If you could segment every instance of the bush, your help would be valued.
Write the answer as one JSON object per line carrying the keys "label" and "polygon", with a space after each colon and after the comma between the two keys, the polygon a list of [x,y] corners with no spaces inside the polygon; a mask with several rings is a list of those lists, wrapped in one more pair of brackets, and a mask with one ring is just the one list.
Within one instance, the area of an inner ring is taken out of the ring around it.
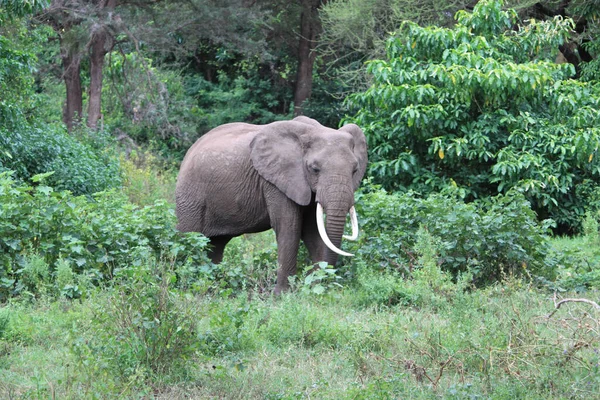
{"label": "bush", "polygon": [[121,157],[121,165],[123,172],[123,190],[127,195],[130,201],[141,206],[153,204],[156,200],[165,199],[174,204],[175,200],[176,172],[161,165],[160,160],[148,152],[138,151],[132,151],[127,159]]}
{"label": "bush", "polygon": [[462,10],[456,14],[457,23],[453,28],[423,27],[406,21],[396,34],[387,41],[387,59],[370,61],[367,69],[374,82],[366,92],[351,95],[347,100],[357,113],[349,120],[364,128],[370,151],[369,174],[389,190],[410,189],[425,193],[435,192],[449,185],[458,185],[471,199],[490,197],[517,188],[521,189],[541,218],[552,217],[564,231],[577,229],[587,206],[587,198],[577,195],[576,188],[587,180],[600,185],[600,162],[597,154],[600,141],[600,86],[594,82],[581,82],[571,79],[575,72],[571,64],[557,64],[554,60],[556,50],[568,37],[573,27],[573,20],[558,18],[541,22],[533,20],[518,26],[515,10],[503,10],[501,1],[479,1],[471,13]]}
{"label": "bush", "polygon": [[[36,283],[39,268],[33,268],[27,254],[37,254],[53,273],[60,263],[67,263],[75,274],[92,275],[96,281],[112,277],[114,267],[139,262],[137,254],[148,251],[156,257],[168,257],[177,267],[192,264],[197,268],[206,263],[205,247],[208,239],[197,233],[181,234],[175,228],[176,219],[173,208],[164,201],[156,201],[154,205],[141,208],[129,203],[125,196],[112,190],[95,194],[92,201],[83,196],[76,197],[65,191],[54,191],[51,187],[40,184],[44,176],[34,176],[35,187],[19,184],[11,177],[11,173],[0,173],[0,299],[25,289],[24,284]],[[68,274],[63,265],[60,278],[67,286]],[[21,283],[20,276],[25,273],[29,278]]]}
{"label": "bush", "polygon": [[62,128],[51,127],[43,129],[39,127],[27,127],[10,131],[0,129],[0,171],[9,169],[15,171],[15,177],[23,181],[28,181],[33,175],[51,172],[55,172],[45,180],[50,185],[59,190],[68,190],[77,195],[88,195],[108,189],[118,187],[121,183],[121,173],[118,160],[110,152],[110,140],[106,134],[98,132],[92,136],[86,131],[79,132],[79,137],[70,135]]}
{"label": "bush", "polygon": [[93,304],[93,316],[89,329],[82,331],[80,326],[72,330],[73,339],[71,349],[84,376],[91,380],[97,373],[109,374],[123,382],[134,382],[143,384],[147,379],[165,381],[172,377],[179,379],[189,366],[190,359],[198,348],[196,324],[198,319],[196,308],[191,301],[175,289],[176,275],[174,264],[155,260],[151,253],[140,253],[136,265],[126,266],[115,271],[115,285],[107,291],[107,297],[99,297]]}
{"label": "bush", "polygon": [[546,265],[547,234],[551,221],[538,222],[535,214],[522,194],[514,191],[488,199],[465,203],[456,193],[446,192],[422,198],[413,192],[390,194],[381,189],[374,189],[361,195],[357,202],[357,210],[361,218],[361,230],[365,233],[357,244],[358,258],[355,263],[398,273],[405,276],[412,276],[414,269],[419,267],[419,258],[424,244],[417,246],[421,228],[439,242],[437,260],[443,270],[450,272],[455,278],[462,273],[471,272],[476,283],[485,284],[501,279],[506,275],[541,274],[552,275],[552,265]]}

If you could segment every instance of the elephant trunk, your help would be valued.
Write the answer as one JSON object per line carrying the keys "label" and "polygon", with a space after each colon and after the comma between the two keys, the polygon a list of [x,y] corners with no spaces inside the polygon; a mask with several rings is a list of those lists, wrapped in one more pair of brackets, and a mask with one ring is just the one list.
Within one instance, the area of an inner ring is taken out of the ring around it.
{"label": "elephant trunk", "polygon": [[345,252],[339,249],[344,229],[345,221],[345,215],[338,215],[336,216],[328,215],[327,220],[327,227],[325,228],[323,209],[320,203],[317,203],[317,210],[316,214],[318,231],[328,250],[325,261],[327,261],[332,265],[331,260],[334,264],[337,259],[337,254],[347,256],[353,256],[353,254]]}
{"label": "elephant trunk", "polygon": [[[335,215],[328,214],[326,222],[326,234],[331,240],[334,246],[339,249],[341,247],[342,237],[344,230],[346,219],[346,215]],[[335,265],[338,258],[338,254],[334,251],[332,249],[328,248],[325,255],[325,261],[330,265]],[[342,255],[347,256],[354,256],[350,253],[342,252],[341,256]]]}

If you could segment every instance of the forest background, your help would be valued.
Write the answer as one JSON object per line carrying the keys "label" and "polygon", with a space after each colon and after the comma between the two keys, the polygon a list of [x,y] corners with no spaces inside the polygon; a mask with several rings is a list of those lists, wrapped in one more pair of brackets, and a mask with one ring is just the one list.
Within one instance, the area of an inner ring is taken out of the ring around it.
{"label": "forest background", "polygon": [[[189,397],[238,398],[536,397],[541,398],[586,398],[600,390],[600,322],[597,302],[600,283],[600,83],[600,5],[596,0],[510,1],[297,0],[73,1],[0,0],[0,303],[0,397],[17,398]],[[188,147],[203,134],[221,124],[238,121],[261,124],[306,114],[332,128],[351,121],[362,127],[368,138],[370,166],[356,201],[364,233],[352,249],[358,257],[296,278],[293,292],[278,300],[270,298],[277,253],[270,234],[236,240],[222,266],[207,263],[203,235],[182,235],[174,230],[173,197],[177,167]]]}

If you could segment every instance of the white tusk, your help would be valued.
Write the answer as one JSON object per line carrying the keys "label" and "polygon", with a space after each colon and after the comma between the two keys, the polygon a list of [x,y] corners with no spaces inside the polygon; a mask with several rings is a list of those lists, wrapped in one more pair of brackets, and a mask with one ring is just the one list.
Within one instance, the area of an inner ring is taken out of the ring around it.
{"label": "white tusk", "polygon": [[350,214],[352,231],[352,235],[350,236],[346,235],[342,236],[347,240],[354,241],[358,238],[359,229],[358,231],[358,224],[356,211],[354,206],[352,206],[349,212]]}
{"label": "white tusk", "polygon": [[353,254],[345,252],[339,249],[332,243],[328,237],[325,229],[324,220],[323,209],[320,203],[317,203],[317,208],[316,212],[317,224],[318,230],[321,237],[327,247],[334,252],[340,255],[347,256],[353,256]]}

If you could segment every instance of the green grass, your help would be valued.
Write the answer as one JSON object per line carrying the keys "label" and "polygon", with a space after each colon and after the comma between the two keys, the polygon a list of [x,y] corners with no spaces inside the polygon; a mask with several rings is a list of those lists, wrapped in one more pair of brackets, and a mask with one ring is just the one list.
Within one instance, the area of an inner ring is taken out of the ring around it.
{"label": "green grass", "polygon": [[[275,299],[242,291],[237,296],[201,295],[171,291],[172,312],[180,312],[183,303],[194,320],[195,335],[182,342],[195,346],[192,354],[182,358],[178,368],[154,375],[142,362],[138,370],[124,372],[110,359],[118,348],[122,355],[133,350],[122,344],[125,337],[115,321],[97,315],[131,309],[131,301],[120,303],[115,295],[125,290],[106,288],[79,302],[55,301],[13,302],[1,309],[0,318],[9,315],[9,322],[0,339],[0,398],[133,398],[154,396],[158,398],[321,399],[438,398],[589,398],[600,391],[600,314],[584,304],[567,303],[548,319],[554,307],[552,296],[548,291],[536,289],[520,281],[509,281],[504,284],[468,292],[438,293],[439,297],[427,296],[417,305],[365,306],[356,299],[357,288],[331,289],[322,297],[299,291]],[[600,293],[592,290],[585,297],[598,300]],[[104,327],[115,336],[100,334]],[[175,350],[172,360],[181,355]],[[405,281],[407,287],[418,283]]]}

